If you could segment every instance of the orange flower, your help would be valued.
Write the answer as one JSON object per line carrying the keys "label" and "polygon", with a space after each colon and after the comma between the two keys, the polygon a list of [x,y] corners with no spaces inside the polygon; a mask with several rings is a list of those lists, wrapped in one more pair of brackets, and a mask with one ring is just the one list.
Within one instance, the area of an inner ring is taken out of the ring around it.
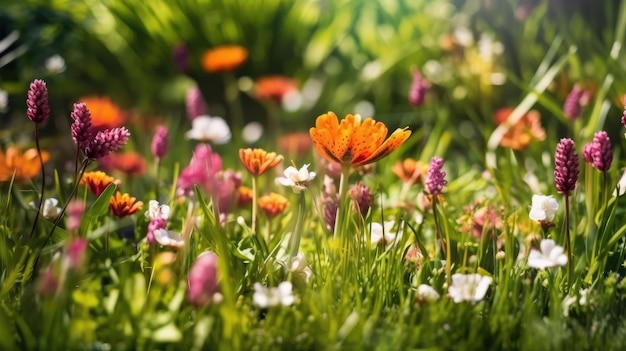
{"label": "orange flower", "polygon": [[403,161],[398,161],[392,168],[392,172],[400,178],[404,183],[418,184],[422,182],[422,177],[426,174],[428,169],[428,165],[410,158],[408,158]]}
{"label": "orange flower", "polygon": [[240,186],[237,190],[237,205],[240,207],[244,207],[248,205],[252,202],[253,194],[252,189],[248,187],[244,186]]}
{"label": "orange flower", "polygon": [[78,100],[82,102],[87,106],[91,114],[93,129],[100,130],[119,127],[124,123],[124,116],[121,109],[107,97],[87,96]]}
{"label": "orange flower", "polygon": [[147,163],[144,157],[140,154],[136,152],[127,152],[123,153],[112,154],[99,160],[100,166],[104,169],[109,171],[114,170],[118,170],[130,175],[143,175],[146,171]]}
{"label": "orange flower", "polygon": [[136,202],[136,197],[130,197],[129,193],[122,194],[118,191],[110,200],[109,207],[114,215],[118,217],[124,217],[132,214],[138,211],[142,208],[143,204],[141,201]]}
{"label": "orange flower", "polygon": [[[540,122],[540,116],[539,112],[535,110],[531,110],[519,120],[516,124],[512,126],[502,138],[500,142],[500,146],[507,147],[517,150],[523,150],[529,145],[531,141],[536,140],[540,141],[544,140],[546,136]],[[494,119],[497,125],[505,122],[514,109],[511,107],[505,107],[496,111],[494,115]]]}
{"label": "orange flower", "polygon": [[248,52],[244,47],[237,45],[222,45],[205,51],[202,58],[202,66],[205,71],[212,73],[228,72],[236,69],[244,63],[248,56]]}
{"label": "orange flower", "polygon": [[[14,174],[17,182],[23,183],[27,182],[38,174],[41,170],[40,160],[36,149],[32,148],[27,150],[22,154],[20,150],[16,147],[12,146],[7,148],[6,153],[0,152],[0,182],[5,182],[11,180]],[[42,157],[45,164],[49,159],[49,154],[42,150]]]}
{"label": "orange flower", "polygon": [[264,100],[273,100],[280,103],[286,94],[297,89],[295,81],[288,77],[276,75],[272,76],[267,76],[256,79],[255,88],[254,94],[257,99]]}
{"label": "orange flower", "polygon": [[90,172],[85,172],[80,180],[80,184],[87,186],[91,192],[98,196],[104,191],[106,187],[112,183],[116,184],[118,187],[121,183],[121,181],[114,178],[101,171],[94,171]]}
{"label": "orange flower", "polygon": [[386,156],[395,150],[406,141],[411,134],[411,130],[397,129],[387,138],[388,130],[384,123],[378,122],[371,118],[366,118],[363,122],[359,115],[348,114],[340,123],[334,112],[318,116],[315,127],[310,128],[310,135],[319,153],[328,160],[346,165],[359,166],[375,162]]}
{"label": "orange flower", "polygon": [[284,153],[291,155],[299,156],[303,156],[307,154],[313,145],[310,137],[308,133],[304,132],[295,132],[281,136],[278,140],[278,148]]}
{"label": "orange flower", "polygon": [[271,193],[268,195],[263,196],[258,199],[258,203],[260,207],[269,219],[272,219],[283,212],[289,204],[288,198],[276,193]]}
{"label": "orange flower", "polygon": [[262,149],[257,148],[255,149],[248,148],[239,150],[239,156],[242,163],[252,175],[257,176],[262,174],[279,164],[283,160],[283,156],[279,155],[274,152],[269,153]]}

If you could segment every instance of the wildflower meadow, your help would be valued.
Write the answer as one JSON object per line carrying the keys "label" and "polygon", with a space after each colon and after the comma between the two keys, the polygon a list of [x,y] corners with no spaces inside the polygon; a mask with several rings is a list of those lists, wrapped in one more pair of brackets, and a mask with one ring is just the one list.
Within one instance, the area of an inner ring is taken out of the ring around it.
{"label": "wildflower meadow", "polygon": [[626,1],[490,0],[326,0],[158,0],[0,1],[0,350],[626,350],[626,161],[622,158],[626,145]]}

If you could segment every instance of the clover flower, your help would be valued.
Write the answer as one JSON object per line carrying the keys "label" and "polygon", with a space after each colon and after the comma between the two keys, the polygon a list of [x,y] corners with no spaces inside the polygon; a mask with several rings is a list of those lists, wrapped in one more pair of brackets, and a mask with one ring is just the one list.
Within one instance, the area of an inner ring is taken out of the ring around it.
{"label": "clover flower", "polygon": [[192,265],[189,272],[188,279],[188,283],[189,287],[188,292],[188,300],[195,306],[200,307],[212,302],[217,302],[219,289],[218,272],[218,258],[215,253],[208,251],[198,256],[198,257]]}
{"label": "clover flower", "polygon": [[151,142],[151,151],[154,157],[159,159],[163,158],[166,154],[168,150],[169,146],[169,141],[168,139],[169,133],[168,129],[164,126],[158,126],[154,134],[153,138]]}
{"label": "clover flower", "polygon": [[272,288],[263,286],[259,283],[255,283],[254,286],[253,303],[260,308],[267,308],[281,305],[284,306],[290,306],[296,301],[292,291],[293,287],[291,282],[286,281],[280,283],[277,288]]}
{"label": "clover flower", "polygon": [[82,150],[89,144],[93,137],[92,122],[91,113],[87,107],[86,104],[81,102],[73,104],[73,109],[70,115],[73,121],[71,127],[72,139],[79,149]]}
{"label": "clover flower", "polygon": [[595,133],[592,141],[583,147],[583,157],[587,163],[589,163],[595,168],[603,172],[608,171],[612,163],[613,153],[610,139],[606,131],[600,131]]}
{"label": "clover flower", "polygon": [[546,196],[546,195],[535,194],[532,198],[532,203],[530,211],[529,216],[532,220],[545,223],[551,222],[554,218],[555,213],[559,207],[559,202],[550,195]]}
{"label": "clover flower", "polygon": [[477,302],[483,299],[493,279],[488,276],[483,276],[479,274],[465,274],[455,273],[452,277],[452,283],[448,289],[448,293],[455,303],[459,303],[464,301],[473,302]]}
{"label": "clover flower", "polygon": [[554,178],[556,187],[558,192],[566,194],[575,189],[579,173],[579,163],[578,156],[575,149],[575,145],[573,140],[568,138],[562,138],[557,146],[555,154],[555,163]]}
{"label": "clover flower", "polygon": [[46,84],[43,80],[35,79],[30,85],[27,96],[27,115],[30,120],[36,124],[41,124],[49,118],[50,110],[48,103],[48,92]]}
{"label": "clover flower", "polygon": [[446,178],[445,180],[446,172],[442,172],[443,159],[434,156],[431,160],[429,168],[427,173],[426,188],[431,195],[436,196],[442,193],[443,188],[447,183]]}
{"label": "clover flower", "polygon": [[543,269],[551,267],[563,266],[567,264],[568,258],[564,252],[564,248],[558,245],[551,239],[543,239],[540,244],[540,251],[533,248],[531,250],[528,257],[528,263],[529,267],[540,269]]}
{"label": "clover flower", "polygon": [[384,123],[376,121],[372,118],[367,118],[362,121],[360,115],[348,114],[340,123],[334,111],[321,115],[316,119],[316,125],[310,129],[309,133],[318,151],[326,160],[344,165],[361,166],[380,160],[401,146],[411,134],[410,130],[398,128],[387,138],[388,130]]}
{"label": "clover flower", "polygon": [[287,186],[291,187],[294,193],[299,193],[303,190],[307,188],[310,182],[315,178],[316,174],[315,172],[309,172],[308,169],[311,164],[306,164],[299,169],[299,170],[292,166],[290,166],[284,170],[284,176],[276,178],[276,183],[280,185]]}
{"label": "clover flower", "polygon": [[100,159],[120,149],[127,143],[131,133],[124,127],[120,127],[97,132],[95,136],[83,150],[85,155],[88,159],[95,160]]}

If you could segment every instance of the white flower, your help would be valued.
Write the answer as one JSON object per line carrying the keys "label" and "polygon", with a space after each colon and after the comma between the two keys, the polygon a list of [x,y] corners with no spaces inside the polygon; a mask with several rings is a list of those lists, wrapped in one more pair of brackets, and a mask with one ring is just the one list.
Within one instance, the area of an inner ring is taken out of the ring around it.
{"label": "white flower", "polygon": [[303,167],[298,170],[295,167],[291,166],[284,170],[284,177],[280,177],[276,178],[276,183],[280,185],[286,186],[290,186],[295,193],[300,193],[304,189],[306,189],[311,181],[315,178],[316,174],[315,172],[309,172],[308,170],[309,164],[305,164]]}
{"label": "white flower", "polygon": [[185,133],[186,138],[200,141],[211,142],[217,144],[223,144],[228,142],[231,137],[231,132],[229,126],[223,118],[219,117],[213,117],[206,115],[195,117],[192,123],[192,129]]}
{"label": "white flower", "polygon": [[540,244],[541,252],[533,248],[530,252],[528,258],[528,265],[533,268],[542,269],[550,267],[563,266],[567,263],[568,259],[564,252],[563,247],[556,245],[553,239],[543,239]]}
{"label": "white flower", "polygon": [[255,305],[261,308],[266,308],[280,305],[285,306],[291,306],[295,301],[295,297],[292,293],[292,283],[287,281],[279,284],[278,287],[274,288],[265,287],[258,283],[254,283],[254,288],[253,301]]}
{"label": "white flower", "polygon": [[169,219],[170,212],[170,208],[168,205],[162,204],[164,205],[159,204],[159,202],[155,200],[150,200],[149,202],[149,206],[148,211],[145,212],[145,216],[148,218],[152,219],[161,218],[165,220]]}
{"label": "white flower", "polygon": [[433,288],[429,285],[425,284],[422,284],[418,286],[417,291],[417,296],[420,300],[429,301],[435,301],[439,299],[440,298],[440,294]]}
{"label": "white flower", "polygon": [[290,264],[287,268],[287,271],[297,275],[302,275],[307,283],[312,275],[312,271],[308,265],[306,258],[302,252],[299,252],[296,256],[292,258]]}
{"label": "white flower", "polygon": [[177,248],[183,247],[185,243],[182,239],[180,234],[175,232],[164,229],[158,229],[153,232],[155,239],[159,244],[163,246],[167,246]]}
{"label": "white flower", "polygon": [[46,59],[46,60],[44,64],[48,73],[53,74],[55,74],[62,73],[66,68],[65,62],[62,56],[61,56],[57,54]]}
{"label": "white flower", "polygon": [[382,224],[377,222],[372,222],[370,232],[370,241],[372,249],[374,249],[380,245],[385,246],[386,249],[390,249],[398,242],[399,242],[402,236],[402,230],[400,230],[396,233],[391,231],[395,224],[395,221],[391,220],[392,221],[386,221]]}
{"label": "white flower", "polygon": [[8,98],[9,96],[7,91],[0,89],[0,113],[4,113],[7,111],[8,105]]}
{"label": "white flower", "polygon": [[529,217],[533,220],[538,221],[545,221],[549,222],[553,220],[556,211],[558,210],[559,206],[558,202],[551,196],[541,195],[535,194],[532,198],[532,203],[531,208],[529,213]]}
{"label": "white flower", "polygon": [[253,144],[259,140],[263,134],[263,126],[261,123],[253,121],[245,125],[242,130],[242,136],[244,141],[249,144]]}
{"label": "white flower", "polygon": [[464,301],[476,302],[483,299],[492,281],[492,278],[488,276],[482,276],[479,274],[468,274],[468,275],[456,273],[452,275],[452,284],[448,289],[448,293],[455,303],[458,303]]}
{"label": "white flower", "polygon": [[626,191],[626,169],[625,169],[623,174],[618,183],[616,186],[616,189],[613,191],[612,196],[622,196]]}
{"label": "white flower", "polygon": [[[58,205],[59,201],[55,198],[49,198],[44,200],[43,206],[41,214],[45,219],[53,220],[57,218],[61,213],[62,209]],[[30,202],[29,205],[37,210],[38,207],[34,202]]]}

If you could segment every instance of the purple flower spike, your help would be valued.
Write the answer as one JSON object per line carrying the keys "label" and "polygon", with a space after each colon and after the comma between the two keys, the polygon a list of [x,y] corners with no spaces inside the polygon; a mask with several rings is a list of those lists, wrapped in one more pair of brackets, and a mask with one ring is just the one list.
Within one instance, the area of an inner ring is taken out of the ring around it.
{"label": "purple flower spike", "polygon": [[586,144],[583,150],[583,156],[586,162],[591,164],[595,168],[605,173],[610,167],[612,162],[613,154],[611,143],[608,134],[604,131],[600,131],[594,134],[594,137],[591,143]]}
{"label": "purple flower spike", "polygon": [[424,103],[425,96],[428,91],[430,87],[430,83],[424,78],[418,70],[414,69],[413,72],[413,80],[411,88],[409,92],[409,102],[414,106],[420,106]]}
{"label": "purple flower spike", "polygon": [[163,126],[158,126],[153,137],[151,144],[151,151],[155,158],[161,159],[165,156],[168,150],[169,146],[169,139],[168,141],[169,132],[167,128]]}
{"label": "purple flower spike", "polygon": [[84,150],[85,156],[89,159],[96,160],[106,156],[110,153],[118,150],[126,144],[130,135],[129,131],[124,127],[99,131]]}
{"label": "purple flower spike", "polygon": [[586,93],[585,91],[581,89],[579,85],[575,85],[571,91],[568,95],[565,101],[563,108],[565,116],[570,120],[574,120],[579,117],[582,109],[582,103]]}
{"label": "purple flower spike", "polygon": [[197,116],[207,115],[207,106],[203,96],[201,92],[197,86],[194,86],[187,91],[186,98],[186,107],[189,120],[194,120]]}
{"label": "purple flower spike", "polygon": [[27,97],[27,117],[36,124],[40,124],[47,120],[50,113],[50,109],[48,105],[48,93],[46,84],[43,80],[35,79],[30,85]]}
{"label": "purple flower spike", "polygon": [[443,159],[436,157],[431,158],[430,166],[428,170],[427,175],[426,187],[429,193],[434,196],[441,194],[443,187],[448,183],[445,179],[446,173],[441,170],[443,165]]}
{"label": "purple flower spike", "polygon": [[555,165],[554,176],[556,188],[559,193],[566,194],[574,190],[578,179],[579,171],[579,163],[578,156],[576,153],[575,144],[573,140],[568,138],[562,138],[557,146],[555,154]]}
{"label": "purple flower spike", "polygon": [[91,114],[85,103],[77,103],[73,105],[73,110],[70,115],[73,120],[73,122],[71,126],[72,138],[79,149],[84,150],[88,145],[91,141],[93,137],[92,122]]}
{"label": "purple flower spike", "polygon": [[186,44],[180,43],[173,48],[172,53],[172,58],[175,65],[178,70],[183,73],[188,71],[189,67],[189,51]]}
{"label": "purple flower spike", "polygon": [[365,216],[369,210],[372,204],[372,198],[371,193],[368,187],[361,182],[356,183],[348,192],[349,195],[354,202],[356,206],[356,208],[362,216]]}

